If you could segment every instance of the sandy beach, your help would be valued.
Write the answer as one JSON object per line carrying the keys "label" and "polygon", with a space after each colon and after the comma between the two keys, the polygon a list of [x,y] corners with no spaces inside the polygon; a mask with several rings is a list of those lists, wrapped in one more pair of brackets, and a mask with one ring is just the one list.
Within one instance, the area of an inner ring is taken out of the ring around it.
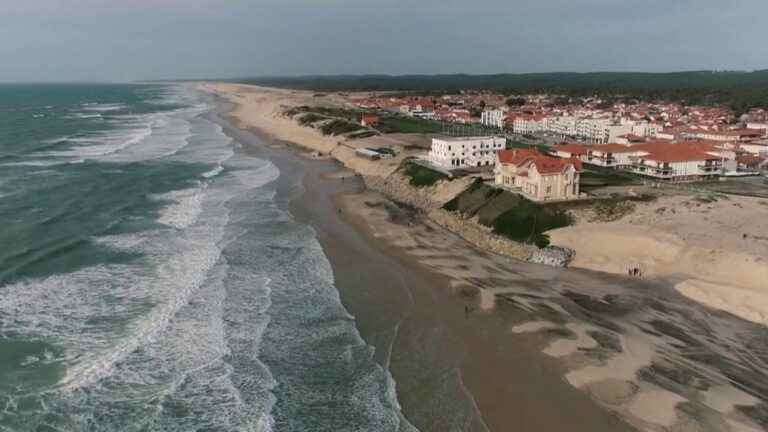
{"label": "sandy beach", "polygon": [[[764,408],[768,398],[767,355],[757,347],[768,337],[768,330],[760,324],[760,280],[749,276],[762,267],[750,254],[760,253],[759,232],[736,228],[722,229],[722,236],[692,240],[698,228],[691,221],[715,216],[714,204],[761,210],[764,204],[733,199],[708,203],[710,213],[698,215],[692,202],[689,216],[661,215],[665,197],[623,220],[605,225],[583,222],[552,234],[554,242],[575,248],[577,269],[560,269],[522,262],[475,248],[412,208],[397,205],[379,193],[367,190],[348,173],[387,178],[397,167],[400,161],[373,162],[354,157],[355,142],[340,142],[282,116],[282,107],[313,102],[314,96],[308,93],[225,84],[205,84],[201,87],[235,104],[230,117],[240,129],[261,133],[267,143],[292,142],[308,150],[303,160],[305,199],[292,203],[292,212],[313,225],[333,266],[342,299],[357,319],[361,332],[377,349],[377,358],[392,372],[405,416],[423,430],[507,430],[512,426],[527,430],[543,430],[754,431],[768,426]],[[715,249],[710,242],[724,241],[729,230],[732,237],[754,236],[751,248],[739,248],[738,238],[722,250],[724,254],[746,253],[739,275],[731,277],[728,284],[746,290],[742,299],[735,302],[720,283],[728,272],[710,263],[735,256],[710,257],[714,261],[700,262],[704,251]],[[643,279],[626,276],[626,263],[634,261],[645,270]],[[312,162],[320,152],[344,164],[334,168],[331,161]],[[461,401],[450,417],[441,411],[450,401]],[[445,397],[425,404],[425,394]],[[370,303],[381,305],[377,313],[371,312]]]}
{"label": "sandy beach", "polygon": [[629,267],[637,267],[643,272],[643,277],[677,279],[676,288],[685,295],[708,306],[726,311],[745,319],[762,324],[768,324],[768,218],[768,199],[729,195],[687,195],[663,196],[652,203],[640,203],[632,214],[613,222],[590,222],[589,214],[580,214],[576,225],[552,231],[550,235],[553,243],[574,249],[576,253],[572,266],[625,275]]}
{"label": "sandy beach", "polygon": [[[298,220],[312,225],[334,269],[336,284],[345,305],[356,318],[357,326],[368,343],[376,347],[375,358],[390,370],[397,384],[397,394],[406,418],[422,431],[498,431],[516,425],[531,430],[617,431],[633,429],[616,415],[596,404],[587,395],[563,382],[561,363],[539,352],[548,340],[537,334],[508,344],[511,323],[527,320],[528,313],[514,309],[498,314],[473,313],[467,317],[465,306],[480,310],[480,297],[461,292],[452,278],[426,267],[393,242],[381,243],[365,222],[367,205],[355,204],[370,197],[383,198],[364,191],[364,186],[357,176],[334,161],[307,157],[307,153],[284,141],[267,141],[265,136],[241,130],[226,130],[241,142],[249,143],[259,157],[267,157],[281,169],[285,191],[278,194],[289,198],[284,204]],[[392,226],[399,230],[408,225],[404,219]],[[385,208],[380,207],[376,215],[387,215]],[[556,412],[551,411],[553,404],[564,407]],[[297,190],[291,186],[295,180],[301,183]],[[386,219],[378,227],[390,226]]]}

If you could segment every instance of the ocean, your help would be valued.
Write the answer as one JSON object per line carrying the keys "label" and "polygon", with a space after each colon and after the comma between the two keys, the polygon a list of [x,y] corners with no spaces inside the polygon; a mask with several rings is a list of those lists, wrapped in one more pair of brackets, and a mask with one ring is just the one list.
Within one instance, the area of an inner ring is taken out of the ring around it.
{"label": "ocean", "polygon": [[414,430],[400,412],[391,375],[374,360],[374,349],[361,338],[356,322],[340,301],[332,270],[312,228],[299,222],[275,201],[281,172],[271,161],[253,156],[211,119],[214,100],[186,85],[0,85],[0,386],[0,431],[391,431]]}

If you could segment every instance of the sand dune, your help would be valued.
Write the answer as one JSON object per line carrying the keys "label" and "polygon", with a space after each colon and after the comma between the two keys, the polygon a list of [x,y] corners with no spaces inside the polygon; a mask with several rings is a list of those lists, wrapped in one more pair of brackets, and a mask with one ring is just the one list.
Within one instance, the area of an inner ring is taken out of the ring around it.
{"label": "sand dune", "polygon": [[554,244],[570,247],[577,252],[572,266],[625,275],[630,267],[640,267],[644,277],[669,277],[682,281],[675,286],[681,293],[708,306],[726,311],[753,322],[768,324],[768,200],[735,196],[721,197],[715,202],[701,202],[691,195],[664,196],[653,203],[641,204],[633,214],[615,222],[581,222],[577,225],[549,232]]}

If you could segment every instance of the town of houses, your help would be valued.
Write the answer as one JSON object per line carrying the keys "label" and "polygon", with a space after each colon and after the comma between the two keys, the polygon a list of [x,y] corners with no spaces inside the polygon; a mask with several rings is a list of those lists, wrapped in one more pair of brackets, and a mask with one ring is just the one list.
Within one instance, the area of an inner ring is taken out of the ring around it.
{"label": "town of houses", "polygon": [[[751,175],[768,167],[768,110],[754,109],[738,119],[725,107],[689,106],[668,102],[611,103],[597,98],[580,99],[575,104],[571,98],[548,95],[529,95],[513,98],[482,92],[468,92],[457,95],[431,96],[373,96],[354,101],[360,108],[384,110],[419,118],[465,124],[477,123],[500,131],[492,137],[435,137],[425,161],[442,170],[472,169],[493,170],[495,183],[500,187],[509,188],[538,201],[579,199],[578,180],[584,165],[622,170],[657,181],[690,182],[721,177]],[[506,137],[515,135],[551,143],[547,151],[528,149],[505,149]]]}

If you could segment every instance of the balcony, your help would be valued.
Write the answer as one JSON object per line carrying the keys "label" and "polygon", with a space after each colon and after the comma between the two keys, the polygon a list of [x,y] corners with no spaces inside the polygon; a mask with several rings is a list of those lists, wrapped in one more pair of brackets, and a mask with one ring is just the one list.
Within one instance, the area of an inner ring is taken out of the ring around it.
{"label": "balcony", "polygon": [[628,167],[630,171],[639,174],[660,178],[671,178],[673,175],[673,169],[670,167],[657,167],[646,165],[639,162],[635,162]]}
{"label": "balcony", "polygon": [[722,168],[723,167],[718,164],[701,164],[697,167],[701,170],[707,173],[713,173],[718,171],[722,169]]}

